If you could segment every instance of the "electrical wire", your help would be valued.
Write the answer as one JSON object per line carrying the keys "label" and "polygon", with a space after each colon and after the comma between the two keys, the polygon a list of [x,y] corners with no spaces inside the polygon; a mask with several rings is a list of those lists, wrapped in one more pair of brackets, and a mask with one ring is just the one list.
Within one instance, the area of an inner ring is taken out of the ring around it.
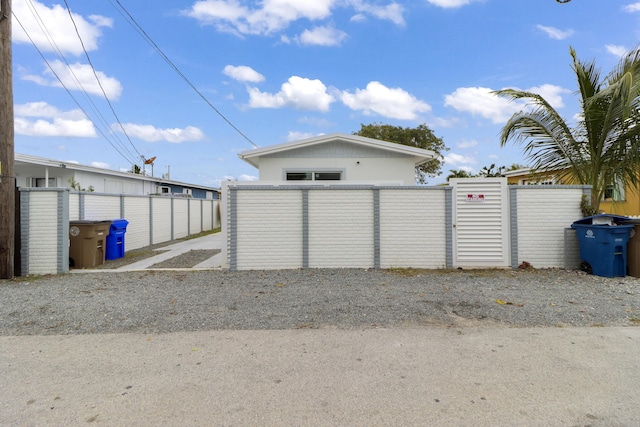
{"label": "electrical wire", "polygon": [[[83,94],[91,109],[98,119],[107,130],[111,128],[99,109],[88,94],[86,90],[52,36],[49,32],[48,29],[31,0],[27,0],[26,5],[30,8],[31,12],[53,51],[57,53],[58,58],[64,63],[78,88]],[[20,23],[23,30],[39,53],[51,71],[56,77],[62,86],[73,98],[77,105],[81,107],[77,99],[70,94],[69,90],[62,79],[59,74],[55,72],[54,68],[44,56],[27,32],[25,27]],[[126,152],[130,157],[127,161],[135,164],[137,161],[130,162],[137,157],[120,141],[118,137],[114,134],[116,142],[122,151]],[[90,117],[83,108],[82,109],[88,117]],[[106,137],[104,132],[100,133]],[[94,120],[94,125],[98,126]],[[111,134],[108,130],[108,134]]]}
{"label": "electrical wire", "polygon": [[89,55],[85,47],[84,43],[80,34],[76,23],[69,6],[67,0],[63,0],[67,9],[69,16],[72,22],[86,58],[92,71],[94,76],[96,79],[105,99],[111,110],[120,128],[130,144],[133,148],[140,158],[144,159],[144,156],[137,149],[127,133],[106,93]]}
{"label": "electrical wire", "polygon": [[[25,33],[36,50],[45,63],[61,85],[81,111],[88,117],[90,116],[82,105],[72,93],[46,58],[43,53],[29,34],[17,15],[12,11],[13,17]],[[128,162],[132,164],[136,164],[136,160],[132,161],[132,157],[131,153],[124,154],[110,139],[99,126],[95,126],[98,131],[116,151],[121,156]],[[82,92],[86,95],[86,91]]]}
{"label": "electrical wire", "polygon": [[221,111],[216,108],[213,104],[189,79],[171,60],[160,48],[129,12],[121,3],[119,0],[115,0],[120,9],[115,5],[113,0],[108,0],[111,4],[147,42],[178,75],[191,87],[208,106],[212,109],[229,125],[240,135],[253,146],[257,148],[258,146],[226,117]]}

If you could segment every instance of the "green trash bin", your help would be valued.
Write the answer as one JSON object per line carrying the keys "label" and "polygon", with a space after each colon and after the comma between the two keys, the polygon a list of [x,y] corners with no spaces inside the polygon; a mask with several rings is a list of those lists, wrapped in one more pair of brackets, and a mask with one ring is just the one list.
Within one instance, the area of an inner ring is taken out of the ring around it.
{"label": "green trash bin", "polygon": [[92,268],[104,264],[105,260],[106,238],[108,234],[111,221],[69,221],[69,268]]}

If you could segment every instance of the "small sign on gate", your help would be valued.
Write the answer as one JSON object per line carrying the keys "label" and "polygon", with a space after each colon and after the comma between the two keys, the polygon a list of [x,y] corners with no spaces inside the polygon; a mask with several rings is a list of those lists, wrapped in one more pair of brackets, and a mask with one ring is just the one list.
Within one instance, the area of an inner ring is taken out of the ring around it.
{"label": "small sign on gate", "polygon": [[485,195],[483,194],[467,194],[466,202],[477,202],[481,203],[485,201]]}

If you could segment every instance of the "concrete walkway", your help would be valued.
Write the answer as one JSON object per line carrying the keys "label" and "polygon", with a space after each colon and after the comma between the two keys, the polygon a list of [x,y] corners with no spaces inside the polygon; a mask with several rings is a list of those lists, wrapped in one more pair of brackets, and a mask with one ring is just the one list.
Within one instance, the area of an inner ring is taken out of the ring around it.
{"label": "concrete walkway", "polygon": [[[207,250],[222,249],[226,243],[221,232],[220,232],[197,238],[189,239],[173,244],[156,249],[160,254],[114,269],[73,269],[69,271],[72,273],[120,272],[142,271],[148,270],[151,266],[183,254],[192,250]],[[218,253],[212,257],[190,268],[185,268],[185,270],[197,270],[216,269],[222,267],[222,253]],[[174,270],[182,270],[180,269],[171,269]]]}
{"label": "concrete walkway", "polygon": [[[190,239],[157,249],[164,252],[157,255],[116,269],[115,271],[121,272],[128,271],[137,271],[147,269],[153,265],[167,260],[193,250],[205,250],[222,249],[225,242],[221,232],[217,233],[211,234],[202,237]],[[189,269],[210,269],[222,266],[221,253]]]}
{"label": "concrete walkway", "polygon": [[14,426],[75,425],[141,426],[212,425],[293,426],[586,426],[635,426],[640,422],[640,328],[465,329],[425,328],[416,329],[217,331],[148,335],[144,334],[0,337],[0,370],[3,379],[0,389],[0,425]]}

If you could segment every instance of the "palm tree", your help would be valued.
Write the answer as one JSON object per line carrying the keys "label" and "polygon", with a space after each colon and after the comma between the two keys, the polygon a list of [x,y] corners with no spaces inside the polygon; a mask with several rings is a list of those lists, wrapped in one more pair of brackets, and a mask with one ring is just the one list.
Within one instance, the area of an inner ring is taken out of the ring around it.
{"label": "palm tree", "polygon": [[636,188],[639,182],[640,158],[640,48],[635,49],[626,55],[608,76],[602,80],[594,62],[583,62],[578,60],[574,48],[569,48],[581,98],[581,110],[576,126],[571,128],[555,109],[541,96],[530,92],[507,89],[494,92],[513,101],[522,99],[527,101],[528,108],[513,115],[502,129],[500,140],[502,147],[510,140],[521,146],[531,165],[534,172],[553,172],[561,178],[567,178],[571,181],[592,186],[591,205],[597,210],[608,186],[618,183],[626,184]]}
{"label": "palm tree", "polygon": [[452,178],[472,178],[475,176],[474,175],[467,171],[463,169],[457,169],[459,170],[451,169],[449,174],[447,177],[447,181]]}

